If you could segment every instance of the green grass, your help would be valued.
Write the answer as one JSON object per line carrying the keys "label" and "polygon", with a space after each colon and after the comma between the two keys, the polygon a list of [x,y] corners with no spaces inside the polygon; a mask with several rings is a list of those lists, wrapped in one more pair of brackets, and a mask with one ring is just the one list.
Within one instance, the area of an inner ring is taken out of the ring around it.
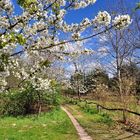
{"label": "green grass", "polygon": [[[108,101],[103,102],[95,100],[90,100],[92,99],[86,101],[94,101],[92,102],[97,103],[109,108],[123,108],[120,102]],[[112,119],[116,121],[117,119],[117,121],[119,120],[123,120],[123,116],[122,111],[109,111],[102,109],[103,112],[108,114]],[[126,113],[126,116],[129,121],[137,123],[139,126],[140,124],[140,120],[139,116],[134,115],[129,113]],[[140,105],[139,105],[134,102],[130,102],[128,105],[127,109],[130,110],[140,113]],[[96,115],[96,105],[94,104],[89,104],[90,108],[87,109],[90,109],[86,111],[88,112],[92,112],[90,113],[93,114],[95,113]],[[82,102],[77,101],[77,103],[79,106],[84,108],[85,106],[85,101],[80,101]]]}
{"label": "green grass", "polygon": [[71,122],[67,116],[61,109],[58,109],[48,113],[42,114],[38,117],[33,116],[25,117],[20,117],[16,118],[12,117],[8,117],[0,118],[0,140],[78,140],[78,137],[76,131]]}
{"label": "green grass", "polygon": [[[85,129],[94,140],[119,140],[123,139],[128,140],[140,140],[139,136],[136,136],[131,133],[127,132],[126,131],[121,129],[123,127],[119,124],[118,124],[112,120],[108,114],[103,112],[102,113],[98,113],[95,111],[85,111],[83,107],[81,107],[82,105],[84,106],[83,102],[80,106],[76,105],[71,105],[67,106],[67,108],[75,117],[79,122]],[[95,109],[95,106],[93,106],[93,109]]]}

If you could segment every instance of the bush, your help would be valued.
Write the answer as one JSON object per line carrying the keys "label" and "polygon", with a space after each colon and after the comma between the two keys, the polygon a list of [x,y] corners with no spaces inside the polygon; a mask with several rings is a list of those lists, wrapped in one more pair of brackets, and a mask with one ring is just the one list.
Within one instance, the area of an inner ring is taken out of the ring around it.
{"label": "bush", "polygon": [[113,122],[112,118],[110,118],[110,116],[106,113],[101,113],[98,115],[102,116],[100,120],[98,121],[104,123],[105,123],[109,125],[111,125]]}
{"label": "bush", "polygon": [[98,114],[98,110],[89,105],[85,105],[81,108],[83,108],[84,112],[92,114]]}
{"label": "bush", "polygon": [[17,91],[12,91],[5,94],[0,94],[0,115],[6,115],[10,116],[10,115],[14,116],[23,115],[34,113],[38,113],[39,111],[39,109],[40,105],[43,109],[41,110],[45,111],[53,107],[53,106],[57,106],[60,104],[61,100],[60,91],[59,86],[57,87],[55,87],[55,89],[51,91],[41,92],[39,92],[35,90],[31,87],[21,92]]}
{"label": "bush", "polygon": [[77,99],[71,98],[65,98],[65,103],[72,104],[73,105],[77,105],[79,101]]}
{"label": "bush", "polygon": [[76,95],[76,93],[73,89],[69,88],[63,91],[66,95]]}
{"label": "bush", "polygon": [[0,97],[0,114],[3,115],[13,115],[11,116],[24,115],[30,113],[32,110],[32,105],[35,101],[36,99],[37,101],[37,96],[34,95],[36,95],[32,88],[29,89],[21,92],[17,91],[12,91],[5,94],[1,94]]}
{"label": "bush", "polygon": [[42,100],[44,100],[45,104],[57,106],[61,104],[62,100],[61,91],[61,86],[57,84],[53,87],[52,91],[48,92],[49,91],[45,91],[47,92],[42,95]]}

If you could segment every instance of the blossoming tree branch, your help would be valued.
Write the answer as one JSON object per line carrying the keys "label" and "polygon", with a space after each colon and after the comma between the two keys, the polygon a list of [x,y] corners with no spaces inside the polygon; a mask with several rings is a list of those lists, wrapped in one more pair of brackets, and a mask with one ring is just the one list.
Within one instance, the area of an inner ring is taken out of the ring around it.
{"label": "blossoming tree branch", "polygon": [[[80,23],[76,23],[68,24],[65,20],[65,16],[74,9],[75,14],[77,9],[81,9],[94,4],[97,0],[29,0],[31,1],[25,0],[23,1],[19,0],[19,4],[22,8],[22,14],[15,14],[15,9],[13,3],[9,0],[1,0],[0,3],[0,92],[3,92],[9,89],[7,83],[6,78],[11,74],[19,79],[18,89],[22,90],[28,86],[29,81],[35,89],[42,91],[51,88],[51,81],[46,74],[46,70],[50,64],[59,59],[65,59],[65,56],[73,56],[75,52],[68,52],[65,48],[72,44],[77,43],[77,46],[83,41],[94,37],[106,32],[111,29],[120,30],[124,29],[130,25],[132,21],[129,15],[119,15],[112,19],[110,15],[107,11],[101,11],[92,19],[84,18]],[[85,31],[90,28],[94,29],[92,33],[87,36],[83,35]],[[82,54],[92,52],[86,49],[79,52]]]}

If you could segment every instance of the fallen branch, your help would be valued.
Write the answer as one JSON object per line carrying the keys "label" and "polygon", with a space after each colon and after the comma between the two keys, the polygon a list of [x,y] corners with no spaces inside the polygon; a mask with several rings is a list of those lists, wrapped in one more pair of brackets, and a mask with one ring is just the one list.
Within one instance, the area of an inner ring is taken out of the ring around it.
{"label": "fallen branch", "polygon": [[126,109],[122,108],[109,108],[97,103],[90,101],[84,100],[80,100],[86,102],[88,104],[94,104],[103,109],[110,111],[124,111],[135,115],[140,116],[140,113]]}

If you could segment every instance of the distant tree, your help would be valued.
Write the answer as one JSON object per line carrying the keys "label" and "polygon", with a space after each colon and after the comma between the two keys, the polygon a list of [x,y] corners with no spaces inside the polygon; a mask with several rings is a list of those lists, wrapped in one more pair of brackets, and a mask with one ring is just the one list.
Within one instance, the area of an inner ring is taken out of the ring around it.
{"label": "distant tree", "polygon": [[130,76],[132,81],[133,83],[133,85],[131,91],[134,91],[132,92],[136,95],[136,99],[137,97],[139,103],[140,98],[140,67],[138,66],[134,63],[129,63],[131,64],[127,64],[123,65],[122,69],[121,70],[122,79],[123,78],[127,77],[125,78],[130,79]]}
{"label": "distant tree", "polygon": [[87,91],[87,87],[85,85],[85,81],[84,74],[80,72],[76,71],[78,72],[73,73],[75,74],[71,76],[71,86],[73,90],[74,90],[80,100],[81,95],[85,95]]}
{"label": "distant tree", "polygon": [[95,89],[96,89],[96,85],[99,84],[103,84],[108,86],[109,78],[107,73],[103,70],[99,68],[94,68],[96,69],[92,71],[87,74],[86,75],[86,80],[85,84],[89,91],[91,91]]}

